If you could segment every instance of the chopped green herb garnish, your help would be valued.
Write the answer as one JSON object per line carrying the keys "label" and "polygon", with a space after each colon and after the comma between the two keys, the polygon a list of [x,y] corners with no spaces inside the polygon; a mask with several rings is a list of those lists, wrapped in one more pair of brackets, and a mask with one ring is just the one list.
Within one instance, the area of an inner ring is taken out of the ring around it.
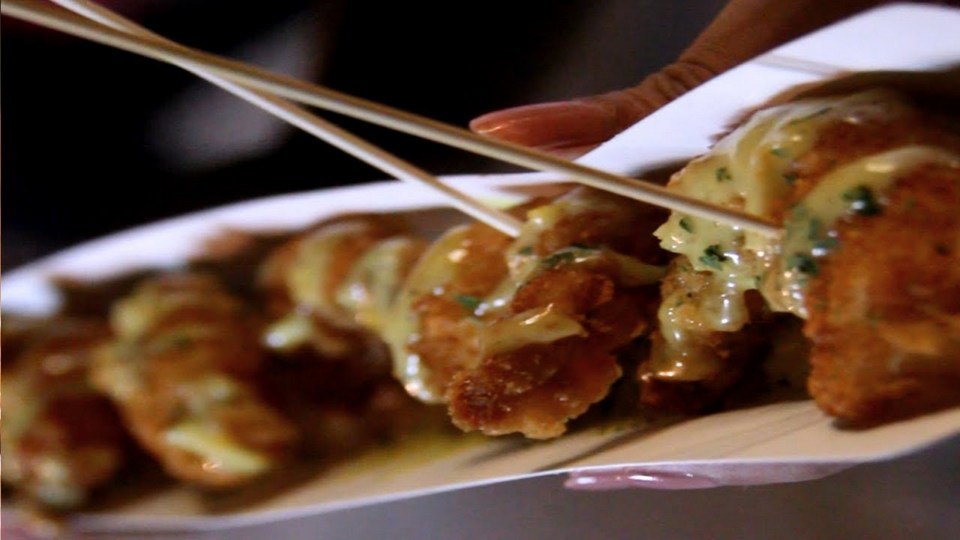
{"label": "chopped green herb garnish", "polygon": [[518,250],[518,254],[523,255],[532,255],[533,253],[533,247],[531,246],[526,246]]}
{"label": "chopped green herb garnish", "polygon": [[798,173],[792,172],[782,173],[783,178],[788,184],[793,185],[799,177]]}
{"label": "chopped green herb garnish", "polygon": [[868,311],[866,315],[866,319],[870,326],[876,326],[878,323],[883,321],[884,319],[883,315],[876,313],[872,311]]}
{"label": "chopped green herb garnish", "polygon": [[859,185],[843,193],[843,199],[849,203],[852,210],[856,213],[862,215],[870,216],[879,214],[881,209],[871,189],[864,185]]}
{"label": "chopped green herb garnish", "polygon": [[788,153],[786,149],[777,145],[776,147],[771,148],[770,152],[775,156],[781,158],[787,157]]}
{"label": "chopped green herb garnish", "polygon": [[688,219],[688,218],[684,217],[679,220],[679,226],[684,230],[692,234],[693,230],[693,229],[692,225]]}
{"label": "chopped green herb garnish", "polygon": [[727,167],[720,167],[716,169],[715,174],[716,180],[719,182],[729,181],[732,180],[732,175]]}
{"label": "chopped green herb garnish", "polygon": [[552,268],[563,263],[572,263],[575,259],[575,254],[570,251],[558,251],[544,258],[541,263],[546,268]]}
{"label": "chopped green herb garnish", "polygon": [[578,249],[591,249],[590,247],[585,244],[581,243],[572,243],[570,247],[572,247]]}
{"label": "chopped green herb garnish", "polygon": [[720,246],[717,244],[713,244],[706,248],[703,255],[698,258],[700,262],[709,267],[720,270],[722,262],[728,260],[728,258],[721,250]]}
{"label": "chopped green herb garnish", "polygon": [[185,350],[191,348],[195,342],[194,338],[187,331],[175,331],[155,343],[157,347],[165,349],[172,349]]}
{"label": "chopped green herb garnish", "polygon": [[818,218],[811,218],[808,223],[808,233],[807,238],[810,240],[818,240],[822,235],[822,221]]}
{"label": "chopped green herb garnish", "polygon": [[482,299],[478,297],[470,295],[457,294],[454,297],[457,302],[461,304],[464,308],[470,312],[474,312],[478,308],[482,302]]}
{"label": "chopped green herb garnish", "polygon": [[816,260],[812,256],[796,253],[787,258],[786,265],[788,269],[795,270],[810,276],[816,276],[819,272],[819,268]]}

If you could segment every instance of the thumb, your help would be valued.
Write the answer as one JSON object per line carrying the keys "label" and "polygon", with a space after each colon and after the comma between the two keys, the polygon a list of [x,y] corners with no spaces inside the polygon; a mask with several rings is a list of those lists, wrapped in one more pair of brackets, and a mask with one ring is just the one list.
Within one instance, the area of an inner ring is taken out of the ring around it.
{"label": "thumb", "polygon": [[522,106],[498,111],[478,117],[470,123],[470,128],[476,133],[559,154],[574,157],[605,141],[672,100],[712,77],[715,73],[699,63],[679,61],[649,76],[637,86],[600,95],[563,101]]}

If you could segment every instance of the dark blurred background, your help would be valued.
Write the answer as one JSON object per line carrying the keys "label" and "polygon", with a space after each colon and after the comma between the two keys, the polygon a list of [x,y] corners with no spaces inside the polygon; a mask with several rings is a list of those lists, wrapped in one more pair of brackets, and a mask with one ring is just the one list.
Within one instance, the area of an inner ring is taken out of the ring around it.
{"label": "dark blurred background", "polygon": [[[58,249],[109,232],[198,209],[253,197],[383,179],[385,175],[287,126],[222,91],[176,68],[3,18],[2,33],[2,264],[8,269]],[[587,95],[631,85],[674,58],[714,16],[724,1],[610,0],[449,2],[445,3],[275,0],[271,2],[144,0],[109,4],[155,31],[192,46],[252,62],[346,92],[462,126],[479,114],[507,106]],[[344,118],[331,119],[436,174],[510,170],[503,165]]]}

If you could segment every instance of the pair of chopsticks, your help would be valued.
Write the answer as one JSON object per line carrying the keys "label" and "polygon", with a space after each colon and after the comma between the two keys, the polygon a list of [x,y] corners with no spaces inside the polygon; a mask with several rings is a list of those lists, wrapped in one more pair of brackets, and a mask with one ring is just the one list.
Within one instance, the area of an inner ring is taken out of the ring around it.
{"label": "pair of chopsticks", "polygon": [[424,184],[446,195],[453,206],[511,236],[517,236],[521,224],[518,220],[454,189],[422,170],[330,124],[290,101],[314,106],[443,144],[531,169],[562,174],[580,183],[665,208],[772,236],[780,234],[780,228],[768,220],[670,191],[658,185],[597,170],[536,150],[479,135],[417,115],[351,96],[317,85],[183,46],[156,35],[106,8],[86,0],[52,0],[81,16],[68,13],[35,0],[4,0],[0,6],[2,14],[175,65],[192,72],[290,123],[400,179]]}

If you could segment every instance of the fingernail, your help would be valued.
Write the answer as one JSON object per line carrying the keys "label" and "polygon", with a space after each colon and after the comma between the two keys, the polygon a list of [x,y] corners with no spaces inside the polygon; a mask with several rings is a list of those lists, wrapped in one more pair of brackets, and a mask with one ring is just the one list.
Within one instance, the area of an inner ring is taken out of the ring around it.
{"label": "fingernail", "polygon": [[476,118],[470,124],[471,129],[480,134],[515,143],[547,150],[558,150],[576,147],[588,147],[607,140],[616,133],[616,124],[614,116],[610,109],[598,104],[586,101],[563,101],[517,107],[494,112]]}
{"label": "fingernail", "polygon": [[608,490],[634,488],[641,488],[666,490],[689,489],[701,489],[717,487],[721,485],[712,478],[691,473],[628,468],[603,471],[575,472],[570,473],[564,484],[564,488],[576,490]]}

